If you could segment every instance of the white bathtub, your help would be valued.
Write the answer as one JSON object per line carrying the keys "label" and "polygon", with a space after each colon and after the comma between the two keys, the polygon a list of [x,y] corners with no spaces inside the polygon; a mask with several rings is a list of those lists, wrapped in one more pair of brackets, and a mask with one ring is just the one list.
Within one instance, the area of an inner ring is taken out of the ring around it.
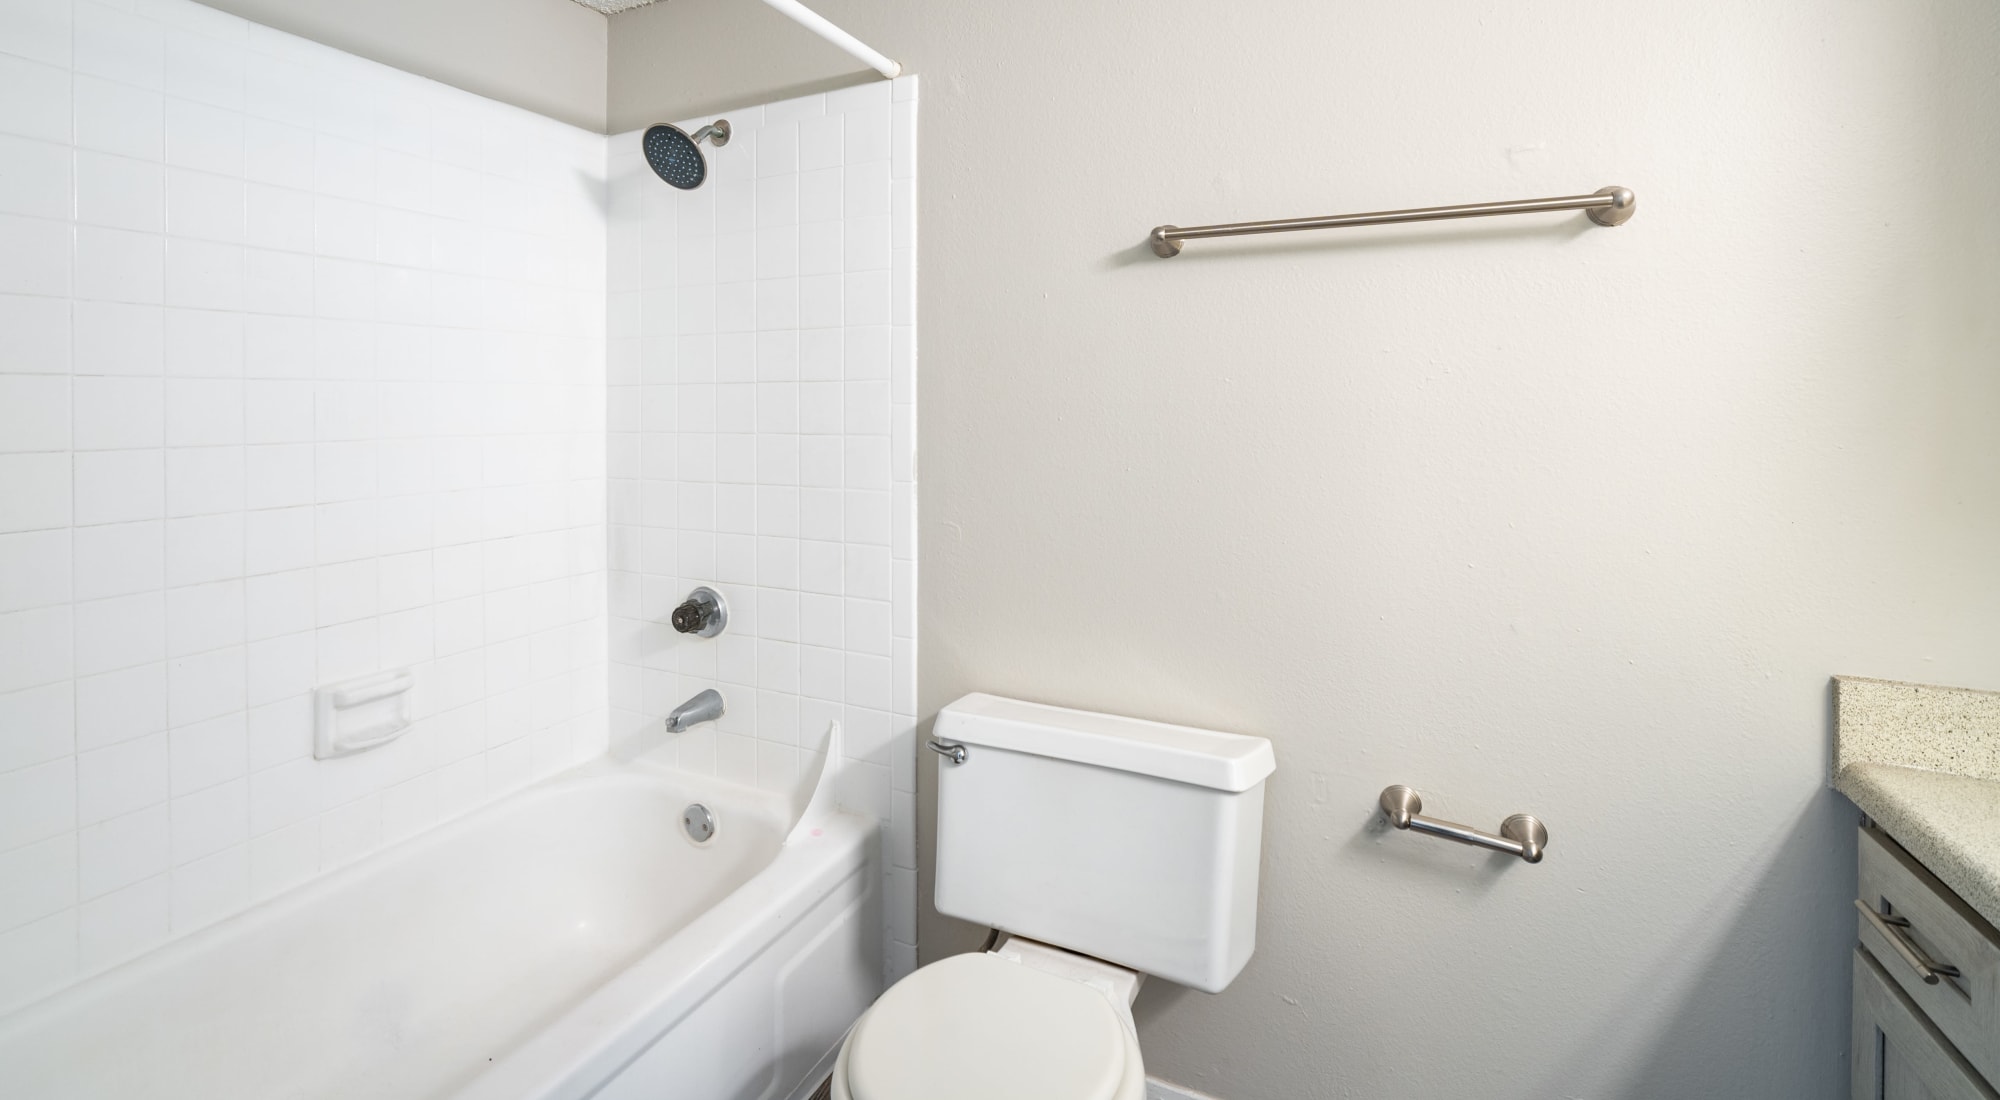
{"label": "white bathtub", "polygon": [[[783,844],[791,813],[786,799],[642,764],[596,763],[553,779],[0,1020],[0,1096],[47,1098],[464,1098],[648,1097],[657,1100],[791,1100],[811,1093],[849,1024],[881,991],[879,878],[874,822],[842,813],[820,818],[801,841]],[[698,847],[681,830],[682,808],[699,800],[718,816],[715,840]]]}

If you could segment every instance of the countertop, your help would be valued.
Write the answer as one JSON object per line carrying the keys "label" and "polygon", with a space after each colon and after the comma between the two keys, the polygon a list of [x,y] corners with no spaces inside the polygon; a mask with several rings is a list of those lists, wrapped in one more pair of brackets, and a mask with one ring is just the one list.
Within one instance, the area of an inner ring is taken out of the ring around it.
{"label": "countertop", "polygon": [[2000,693],[1854,677],[1835,677],[1834,788],[1855,802],[1877,825],[1991,923],[2000,927]]}
{"label": "countertop", "polygon": [[1834,787],[1861,808],[1881,828],[1989,922],[2000,927],[2000,781],[1887,764],[1856,762],[1844,766],[1835,774]]}

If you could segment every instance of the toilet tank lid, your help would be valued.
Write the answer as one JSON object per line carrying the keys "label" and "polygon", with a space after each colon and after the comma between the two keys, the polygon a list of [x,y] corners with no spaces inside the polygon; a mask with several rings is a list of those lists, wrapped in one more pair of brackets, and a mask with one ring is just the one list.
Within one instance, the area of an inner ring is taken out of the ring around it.
{"label": "toilet tank lid", "polygon": [[959,699],[940,711],[933,736],[942,741],[997,748],[1142,774],[1227,792],[1245,792],[1262,781],[1276,768],[1271,743],[1263,738],[1027,702],[974,692]]}

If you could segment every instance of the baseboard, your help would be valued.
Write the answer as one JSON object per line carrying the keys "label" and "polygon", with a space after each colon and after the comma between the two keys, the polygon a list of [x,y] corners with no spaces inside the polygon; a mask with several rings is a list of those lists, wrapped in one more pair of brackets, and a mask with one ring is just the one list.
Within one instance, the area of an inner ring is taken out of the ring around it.
{"label": "baseboard", "polygon": [[1144,1100],[1217,1100],[1217,1098],[1149,1077]]}

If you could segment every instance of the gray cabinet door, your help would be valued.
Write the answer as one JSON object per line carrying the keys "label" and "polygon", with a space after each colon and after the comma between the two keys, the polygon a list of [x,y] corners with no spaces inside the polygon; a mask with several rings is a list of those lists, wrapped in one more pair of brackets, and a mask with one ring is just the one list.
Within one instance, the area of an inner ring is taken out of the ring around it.
{"label": "gray cabinet door", "polygon": [[1921,1015],[1868,951],[1858,945],[1854,954],[1852,1068],[1852,1097],[1856,1100],[2000,1100],[2000,1095],[1988,1086],[1927,1018]]}

